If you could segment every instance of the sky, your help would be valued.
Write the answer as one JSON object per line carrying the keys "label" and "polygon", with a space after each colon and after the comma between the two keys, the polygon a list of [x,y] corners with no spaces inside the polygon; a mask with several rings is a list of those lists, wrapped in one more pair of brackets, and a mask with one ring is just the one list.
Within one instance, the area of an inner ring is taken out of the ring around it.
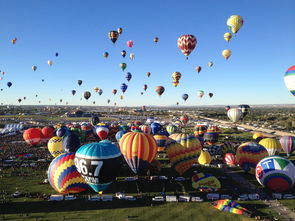
{"label": "sky", "polygon": [[[179,106],[259,104],[293,104],[295,99],[284,84],[284,74],[289,67],[295,65],[295,0],[208,0],[204,1],[196,0],[179,1],[169,0],[150,0],[146,1],[126,0],[101,1],[91,0],[53,0],[49,1],[35,0],[1,0],[0,5],[0,67],[2,80],[0,80],[0,104],[18,104],[18,98],[22,99],[20,105],[66,105],[76,105],[113,106],[115,102],[118,106],[167,105],[175,105],[179,101]],[[197,39],[196,47],[187,60],[177,46],[177,38],[184,34],[193,34]],[[231,15],[240,15],[244,20],[244,25],[228,44],[222,36],[229,31],[225,23]],[[108,32],[120,27],[124,30],[114,45],[108,37]],[[172,73],[177,71],[183,74],[179,84],[176,88],[172,84]],[[225,49],[230,49],[233,53],[227,61],[220,54]],[[155,86],[165,86],[165,91],[160,98],[155,91]],[[129,87],[120,100],[122,93],[119,86],[125,82]],[[92,92],[89,100],[82,99],[84,91]],[[94,92],[93,87],[101,88],[104,92],[101,96]],[[203,90],[205,94],[202,99],[197,97],[197,90]],[[124,77],[128,71],[133,75],[129,83]],[[128,48],[126,42],[131,39],[134,43],[133,48]],[[128,65],[123,73],[119,65],[124,62]],[[190,95],[186,102],[180,97],[185,93]],[[124,59],[121,55],[121,50],[127,50],[127,55]],[[195,71],[195,66],[202,66],[200,74]],[[129,53],[135,53],[135,59],[129,59]],[[111,91],[116,88],[119,92],[114,96]],[[148,89],[144,93],[143,84],[148,84]],[[47,64],[48,60],[54,61],[52,67]],[[83,80],[82,86],[78,86],[77,80]],[[160,38],[158,43],[153,42],[154,37]],[[110,53],[108,58],[103,57],[104,52]],[[16,36],[17,42],[13,45],[11,41]],[[208,68],[209,60],[215,64]],[[12,86],[8,89],[7,82],[12,82]],[[145,72],[151,72],[151,77],[147,77]],[[32,70],[33,65],[37,66],[37,71]],[[70,91],[77,90],[74,97]],[[208,93],[214,93],[213,97],[209,98]],[[55,56],[56,51],[60,56]]]}

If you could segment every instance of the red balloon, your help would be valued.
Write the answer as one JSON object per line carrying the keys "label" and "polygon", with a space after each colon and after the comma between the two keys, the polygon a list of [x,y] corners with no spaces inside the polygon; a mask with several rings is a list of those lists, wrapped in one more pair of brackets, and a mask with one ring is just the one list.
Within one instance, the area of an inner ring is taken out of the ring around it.
{"label": "red balloon", "polygon": [[178,44],[178,46],[181,51],[185,56],[189,56],[189,55],[194,49],[197,43],[197,40],[195,36],[191,35],[183,35],[179,37],[177,42]]}
{"label": "red balloon", "polygon": [[98,127],[96,130],[96,132],[98,136],[100,139],[101,140],[105,140],[107,137],[109,133],[109,129],[106,127]]}
{"label": "red balloon", "polygon": [[236,164],[236,158],[234,154],[232,153],[226,153],[224,157],[224,162],[228,165],[232,166]]}
{"label": "red balloon", "polygon": [[42,127],[41,134],[42,134],[41,141],[44,142],[48,142],[48,140],[52,138],[54,135],[54,128],[50,127],[44,127],[43,129]]}
{"label": "red balloon", "polygon": [[30,128],[26,130],[25,130],[23,134],[23,137],[26,142],[30,145],[37,145],[41,140],[41,138],[42,134],[40,129],[38,128]]}

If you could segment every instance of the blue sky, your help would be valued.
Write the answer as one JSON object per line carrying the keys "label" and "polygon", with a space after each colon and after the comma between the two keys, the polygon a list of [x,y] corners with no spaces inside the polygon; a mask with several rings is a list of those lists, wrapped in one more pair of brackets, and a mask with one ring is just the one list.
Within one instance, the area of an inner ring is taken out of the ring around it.
{"label": "blue sky", "polygon": [[[295,64],[295,12],[295,0],[234,0],[178,1],[154,0],[144,1],[128,0],[124,1],[56,0],[48,1],[34,0],[0,1],[0,70],[6,73],[0,83],[0,103],[9,104],[17,104],[17,98],[28,97],[22,104],[44,104],[62,104],[91,105],[94,100],[97,105],[107,105],[107,99],[111,100],[110,105],[116,104],[122,106],[161,105],[175,105],[176,101],[183,105],[209,105],[213,104],[232,105],[243,103],[254,104],[292,104],[295,100],[284,84],[283,77],[286,70]],[[194,34],[197,39],[197,45],[187,61],[177,46],[177,38],[184,34]],[[244,25],[228,44],[223,38],[223,34],[229,31],[225,21],[233,14],[241,15],[244,20]],[[114,45],[108,38],[108,32],[123,27],[123,33]],[[176,88],[171,84],[172,80],[171,76],[174,71],[182,72],[180,83]],[[123,82],[129,85],[123,100],[118,99],[121,95],[120,86]],[[220,53],[225,49],[232,49],[232,56],[226,61]],[[157,85],[163,85],[166,90],[160,98],[154,90]],[[89,91],[93,94],[88,101],[80,99],[84,91]],[[99,87],[105,92],[100,96],[93,91],[93,87]],[[197,90],[205,90],[205,96],[201,99],[196,96]],[[130,72],[134,76],[129,83],[125,79],[126,72]],[[188,99],[185,103],[180,96],[184,93],[190,94]],[[125,44],[127,40],[133,40],[134,45],[131,49]],[[128,63],[124,73],[119,66],[123,62]],[[149,85],[144,95],[140,95],[144,84]],[[203,67],[199,75],[194,69],[197,65]],[[127,56],[123,59],[120,53],[123,49],[127,51]],[[129,53],[136,53],[133,62],[129,58]],[[10,42],[15,36],[18,40],[14,46]],[[48,59],[55,63],[50,68],[47,64]],[[106,51],[110,54],[106,60],[102,55]],[[111,93],[113,89],[119,90],[115,97]],[[152,39],[159,36],[159,41],[156,45]],[[207,63],[213,60],[214,66],[209,68]],[[6,85],[8,81],[14,83],[9,89]],[[34,64],[39,68],[34,72],[31,68]],[[77,83],[80,78],[84,83],[79,87]],[[148,71],[152,73],[150,79],[145,75]],[[76,96],[72,96],[71,90],[77,90]],[[215,94],[212,98],[208,96],[209,91]],[[44,84],[40,79],[45,79]],[[58,102],[63,98],[63,103]],[[57,51],[59,56],[55,57]]]}

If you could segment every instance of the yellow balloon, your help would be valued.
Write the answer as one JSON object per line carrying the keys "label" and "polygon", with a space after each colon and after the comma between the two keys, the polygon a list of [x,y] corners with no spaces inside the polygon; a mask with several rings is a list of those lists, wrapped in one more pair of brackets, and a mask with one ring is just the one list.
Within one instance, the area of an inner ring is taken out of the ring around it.
{"label": "yellow balloon", "polygon": [[224,35],[224,39],[228,42],[231,40],[232,36],[233,35],[229,32],[226,32]]}
{"label": "yellow balloon", "polygon": [[50,153],[53,157],[56,157],[63,153],[62,148],[62,138],[60,137],[54,136],[56,137],[53,137],[49,140],[47,146],[48,144],[48,149]]}
{"label": "yellow balloon", "polygon": [[232,17],[231,15],[229,19],[228,17],[227,24],[228,27],[234,34],[238,32],[241,27],[242,27],[244,22],[241,16],[239,15],[232,15]]}
{"label": "yellow balloon", "polygon": [[211,155],[206,151],[204,151],[202,150],[200,155],[198,159],[199,164],[203,165],[207,164],[211,164],[210,163],[212,159],[211,160]]}
{"label": "yellow balloon", "polygon": [[222,51],[222,55],[226,60],[230,57],[232,53],[231,54],[231,50],[227,49],[226,49]]}

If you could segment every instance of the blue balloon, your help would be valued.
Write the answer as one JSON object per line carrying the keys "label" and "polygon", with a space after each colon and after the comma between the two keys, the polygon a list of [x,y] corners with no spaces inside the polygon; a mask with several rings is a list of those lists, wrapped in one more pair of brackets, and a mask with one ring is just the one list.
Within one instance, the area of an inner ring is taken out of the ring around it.
{"label": "blue balloon", "polygon": [[69,135],[64,136],[62,142],[62,147],[63,151],[67,153],[72,152],[76,152],[79,148],[81,145],[79,136],[75,133],[73,132],[69,132]]}
{"label": "blue balloon", "polygon": [[128,82],[131,80],[132,76],[133,75],[129,72],[127,72],[125,77]]}
{"label": "blue balloon", "polygon": [[65,136],[69,134],[69,130],[65,127],[63,127],[59,128],[56,132],[56,134],[58,137],[62,137]]}
{"label": "blue balloon", "polygon": [[97,143],[92,143],[86,144],[80,147],[77,151],[75,157],[75,164],[78,171],[90,187],[97,192],[104,191],[113,181],[116,177],[120,167],[121,167],[121,153],[118,147],[113,144],[108,140],[104,140]]}
{"label": "blue balloon", "polygon": [[7,86],[10,87],[12,86],[12,83],[11,82],[7,82]]}
{"label": "blue balloon", "polygon": [[163,135],[168,137],[171,135],[166,131],[168,130],[162,129],[158,132],[159,135]]}
{"label": "blue balloon", "polygon": [[161,125],[159,123],[153,122],[151,125],[152,134],[157,134],[161,129]]}
{"label": "blue balloon", "polygon": [[115,137],[117,141],[118,143],[119,141],[124,134],[128,132],[125,130],[121,130],[117,132],[115,136]]}
{"label": "blue balloon", "polygon": [[120,87],[120,89],[121,89],[123,93],[127,90],[128,86],[124,83],[122,83]]}

